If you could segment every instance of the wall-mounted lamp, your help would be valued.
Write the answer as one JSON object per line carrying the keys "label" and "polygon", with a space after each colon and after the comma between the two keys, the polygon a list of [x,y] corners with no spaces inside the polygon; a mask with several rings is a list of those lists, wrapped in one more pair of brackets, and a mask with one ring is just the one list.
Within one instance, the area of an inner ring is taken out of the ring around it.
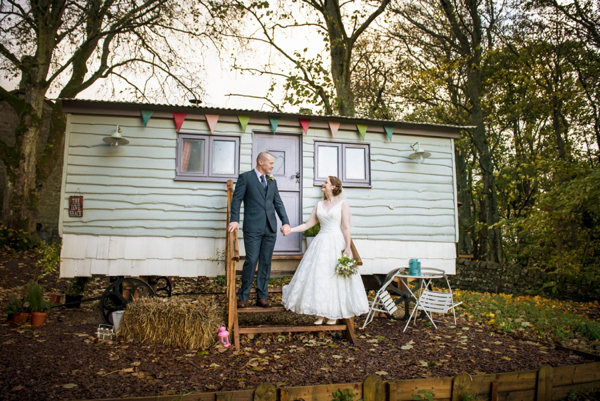
{"label": "wall-mounted lamp", "polygon": [[423,163],[424,159],[431,157],[431,153],[423,150],[420,146],[420,142],[416,142],[410,146],[413,150],[413,153],[409,155],[410,160],[411,159],[417,159],[418,163]]}
{"label": "wall-mounted lamp", "polygon": [[122,132],[122,128],[118,124],[116,130],[111,136],[107,136],[103,138],[104,142],[109,144],[112,147],[117,147],[126,145],[130,143],[127,139],[123,138],[121,134]]}

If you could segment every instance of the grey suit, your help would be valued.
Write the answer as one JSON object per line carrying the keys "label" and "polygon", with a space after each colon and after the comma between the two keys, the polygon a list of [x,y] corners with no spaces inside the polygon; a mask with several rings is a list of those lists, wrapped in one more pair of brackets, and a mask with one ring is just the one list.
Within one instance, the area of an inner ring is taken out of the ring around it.
{"label": "grey suit", "polygon": [[270,275],[272,256],[276,238],[277,223],[275,212],[279,215],[283,225],[290,224],[282,201],[279,194],[276,180],[267,180],[267,187],[266,192],[253,169],[239,175],[233,196],[231,208],[231,222],[239,222],[240,208],[242,201],[244,202],[244,218],[243,231],[246,256],[242,273],[242,285],[237,296],[241,300],[248,300],[257,263],[259,262],[257,278],[257,298],[268,299],[268,282]]}

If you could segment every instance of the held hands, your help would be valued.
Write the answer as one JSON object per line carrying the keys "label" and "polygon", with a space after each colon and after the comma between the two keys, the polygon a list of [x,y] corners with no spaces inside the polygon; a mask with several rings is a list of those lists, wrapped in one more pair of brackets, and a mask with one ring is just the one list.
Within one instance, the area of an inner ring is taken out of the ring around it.
{"label": "held hands", "polygon": [[282,226],[281,229],[280,229],[284,236],[289,236],[287,235],[291,234],[291,229],[289,225],[290,224],[286,224]]}

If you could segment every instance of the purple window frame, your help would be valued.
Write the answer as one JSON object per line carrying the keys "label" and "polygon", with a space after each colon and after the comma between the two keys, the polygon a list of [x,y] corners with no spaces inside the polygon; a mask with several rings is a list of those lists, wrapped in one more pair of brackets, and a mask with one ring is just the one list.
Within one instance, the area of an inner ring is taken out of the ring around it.
{"label": "purple window frame", "polygon": [[[191,181],[214,182],[225,182],[230,179],[236,180],[239,175],[240,161],[240,136],[224,136],[202,135],[190,133],[180,132],[177,139],[176,162],[176,175],[174,180],[179,181]],[[181,171],[181,166],[183,146],[184,139],[205,140],[204,169],[204,173],[190,173]],[[216,141],[233,142],[235,146],[234,174],[216,174],[212,173],[212,155],[213,143]]]}
{"label": "purple window frame", "polygon": [[[371,188],[371,172],[370,149],[370,144],[365,144],[334,142],[328,142],[314,141],[314,186],[321,186],[327,177],[318,177],[318,171],[319,149],[321,146],[334,147],[338,147],[338,170],[343,186],[347,187],[366,188]],[[364,149],[365,161],[364,159],[365,173],[365,180],[351,180],[346,178],[346,158],[345,151],[349,148],[355,148]]]}

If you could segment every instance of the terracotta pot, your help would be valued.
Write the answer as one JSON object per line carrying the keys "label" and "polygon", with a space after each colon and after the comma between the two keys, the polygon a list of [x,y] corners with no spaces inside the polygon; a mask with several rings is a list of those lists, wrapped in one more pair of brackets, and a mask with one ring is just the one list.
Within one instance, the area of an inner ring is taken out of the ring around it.
{"label": "terracotta pot", "polygon": [[43,325],[48,315],[47,313],[43,312],[32,312],[31,315],[31,325],[35,327]]}
{"label": "terracotta pot", "polygon": [[20,312],[22,313],[17,313],[13,315],[13,322],[17,324],[19,324],[27,322],[28,319],[30,314],[29,312]]}
{"label": "terracotta pot", "polygon": [[55,304],[60,304],[61,299],[61,295],[59,294],[51,294],[50,298],[50,302],[53,302]]}

